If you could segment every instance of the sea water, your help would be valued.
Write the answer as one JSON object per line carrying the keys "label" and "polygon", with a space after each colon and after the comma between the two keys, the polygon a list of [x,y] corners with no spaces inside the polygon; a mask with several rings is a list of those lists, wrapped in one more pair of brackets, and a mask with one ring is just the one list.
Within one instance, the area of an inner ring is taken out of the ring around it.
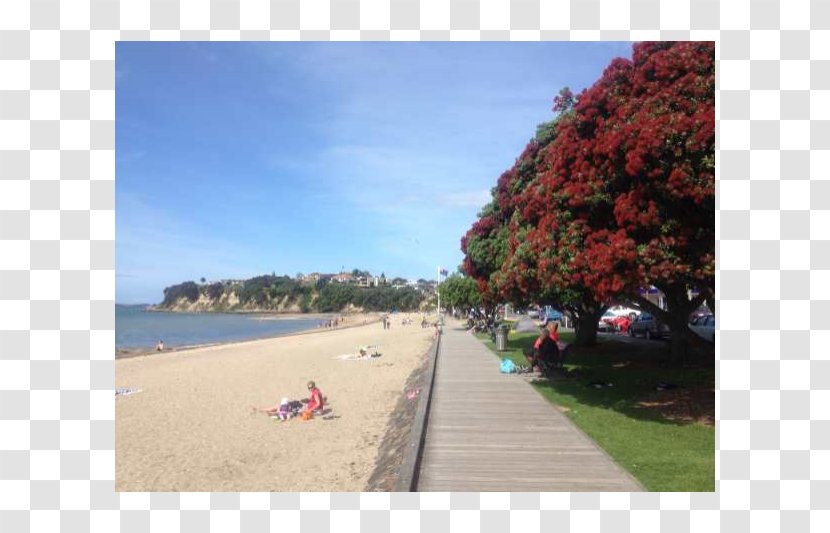
{"label": "sea water", "polygon": [[295,316],[287,317],[226,313],[189,313],[151,312],[145,311],[145,306],[115,305],[115,349],[127,349],[154,348],[159,340],[163,340],[165,348],[256,339],[298,332],[317,328],[321,322],[329,318],[318,315],[311,317]]}

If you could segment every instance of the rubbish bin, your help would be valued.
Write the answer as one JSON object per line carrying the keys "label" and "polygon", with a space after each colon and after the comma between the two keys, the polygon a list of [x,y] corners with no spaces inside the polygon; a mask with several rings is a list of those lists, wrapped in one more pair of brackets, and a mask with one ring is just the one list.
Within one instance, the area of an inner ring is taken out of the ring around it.
{"label": "rubbish bin", "polygon": [[508,330],[508,326],[498,326],[495,331],[496,339],[495,337],[496,349],[499,351],[505,351],[507,342]]}

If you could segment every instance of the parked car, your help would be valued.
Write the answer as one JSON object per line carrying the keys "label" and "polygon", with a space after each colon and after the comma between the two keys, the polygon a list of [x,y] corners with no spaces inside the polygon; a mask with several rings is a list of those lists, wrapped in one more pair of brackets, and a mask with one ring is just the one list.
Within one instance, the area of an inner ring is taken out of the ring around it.
{"label": "parked car", "polygon": [[606,311],[601,317],[598,323],[598,331],[613,331],[615,328],[613,324],[613,320],[617,317],[614,313],[610,311]]}
{"label": "parked car", "polygon": [[714,342],[715,328],[715,315],[703,315],[694,317],[689,322],[689,328],[698,335],[709,342]]}
{"label": "parked car", "polygon": [[668,326],[660,322],[651,314],[643,312],[628,326],[628,334],[632,337],[642,336],[647,339],[666,337],[670,332]]}
{"label": "parked car", "polygon": [[548,308],[545,314],[545,318],[549,321],[559,321],[563,316],[562,312],[552,308]]}
{"label": "parked car", "polygon": [[633,320],[637,316],[641,314],[641,310],[628,307],[621,305],[610,307],[609,311],[615,315],[613,316],[626,316]]}
{"label": "parked car", "polygon": [[638,310],[622,306],[614,306],[605,312],[600,319],[598,326],[599,331],[620,331],[625,332],[629,324],[642,312]]}

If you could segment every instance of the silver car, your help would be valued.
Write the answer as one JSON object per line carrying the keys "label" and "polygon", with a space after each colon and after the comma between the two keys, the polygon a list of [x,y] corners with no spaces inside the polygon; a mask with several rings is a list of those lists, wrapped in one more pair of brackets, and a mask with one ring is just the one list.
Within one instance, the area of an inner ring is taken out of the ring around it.
{"label": "silver car", "polygon": [[667,336],[671,333],[667,325],[660,322],[651,314],[643,312],[628,326],[628,334],[632,337],[642,336],[647,339],[658,338],[662,338]]}
{"label": "silver car", "polygon": [[699,336],[710,342],[714,342],[715,328],[715,315],[702,315],[691,319],[689,323],[689,328]]}

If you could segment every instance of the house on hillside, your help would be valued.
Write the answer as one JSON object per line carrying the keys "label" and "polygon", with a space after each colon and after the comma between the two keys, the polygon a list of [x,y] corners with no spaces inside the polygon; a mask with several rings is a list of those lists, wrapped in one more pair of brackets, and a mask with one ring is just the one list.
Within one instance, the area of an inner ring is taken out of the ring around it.
{"label": "house on hillside", "polygon": [[351,283],[356,281],[355,277],[350,273],[342,272],[333,276],[332,280],[341,283]]}

